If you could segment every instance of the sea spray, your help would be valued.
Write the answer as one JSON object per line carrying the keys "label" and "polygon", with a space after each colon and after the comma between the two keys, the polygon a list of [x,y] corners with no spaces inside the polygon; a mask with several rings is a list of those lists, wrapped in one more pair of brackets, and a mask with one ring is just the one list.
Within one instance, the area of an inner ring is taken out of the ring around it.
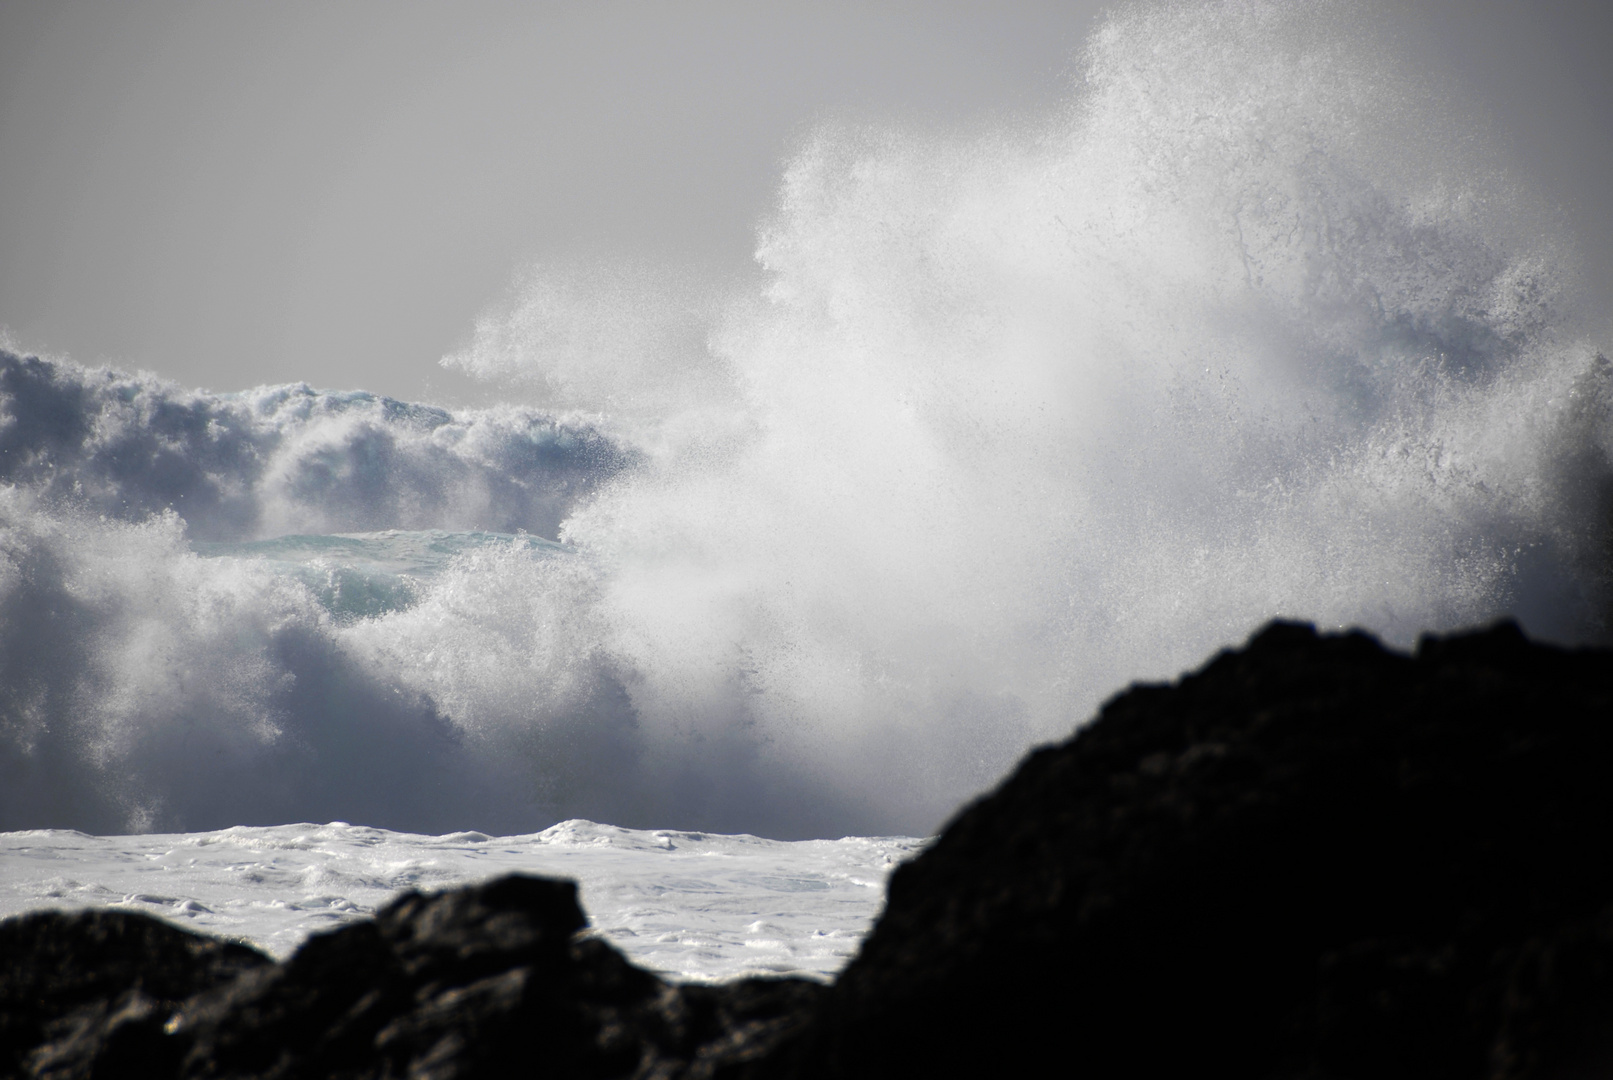
{"label": "sea spray", "polygon": [[[240,399],[191,394],[140,377],[4,358],[11,420],[4,609],[9,641],[1,825],[192,828],[335,817],[393,828],[525,831],[575,815],[624,825],[756,832],[778,836],[927,832],[1031,745],[1063,734],[1133,678],[1169,677],[1275,615],[1366,627],[1396,642],[1514,612],[1536,634],[1575,641],[1607,636],[1610,505],[1613,506],[1613,377],[1604,320],[1582,309],[1571,246],[1449,101],[1418,59],[1357,9],[1316,3],[1153,5],[1122,9],[1097,28],[1071,102],[1055,115],[956,138],[893,129],[821,128],[785,170],[777,211],[759,232],[763,287],[746,294],[643,269],[553,264],[526,272],[448,362],[538,404],[456,413],[300,388],[263,389]],[[414,574],[375,611],[340,611],[310,580],[221,545],[281,533],[492,529],[506,534]],[[55,611],[71,610],[70,661],[10,659],[49,637]],[[63,389],[42,428],[12,387],[25,377]]]}
{"label": "sea spray", "polygon": [[302,383],[227,395],[185,390],[155,377],[7,355],[0,374],[6,421],[0,429],[0,478],[81,508],[131,521],[172,509],[184,518],[189,537],[203,541],[243,541],[287,534],[423,528],[519,530],[552,537],[573,505],[630,460],[622,446],[587,418],[505,405],[458,415],[362,392],[319,392]]}

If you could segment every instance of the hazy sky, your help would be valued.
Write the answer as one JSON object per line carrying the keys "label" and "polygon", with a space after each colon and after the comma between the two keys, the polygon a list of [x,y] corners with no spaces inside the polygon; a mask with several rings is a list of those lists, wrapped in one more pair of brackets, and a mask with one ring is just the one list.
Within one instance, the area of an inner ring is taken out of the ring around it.
{"label": "hazy sky", "polygon": [[[186,383],[224,390],[292,379],[454,401],[470,385],[437,365],[526,260],[607,254],[670,260],[721,274],[748,273],[756,222],[769,212],[782,163],[815,123],[844,118],[946,126],[1012,122],[1066,98],[1082,38],[1102,4],[1084,0],[1015,3],[499,2],[0,0],[0,324],[23,349],[153,370]],[[1599,282],[1613,280],[1613,4],[1595,0],[1391,0],[1432,63],[1452,67],[1463,93],[1494,118],[1499,139],[1574,223]]]}

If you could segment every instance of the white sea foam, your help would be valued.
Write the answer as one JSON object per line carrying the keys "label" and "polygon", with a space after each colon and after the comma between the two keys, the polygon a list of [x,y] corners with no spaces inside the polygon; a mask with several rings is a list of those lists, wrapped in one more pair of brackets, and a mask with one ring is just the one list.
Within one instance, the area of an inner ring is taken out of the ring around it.
{"label": "white sea foam", "polygon": [[759,244],[764,290],[726,294],[649,270],[553,266],[526,273],[449,362],[562,412],[514,406],[462,414],[292,386],[228,398],[186,392],[152,379],[3,356],[1,621],[0,828],[178,829],[336,818],[392,828],[522,833],[568,817],[791,837],[928,831],[1035,742],[1063,735],[1128,680],[1171,676],[1277,615],[1372,628],[1394,641],[1515,613],[1532,632],[1568,641],[1606,637],[1613,491],[1613,381],[1602,314],[1581,309],[1572,247],[1402,45],[1346,4],[1233,2],[1125,8],[1099,27],[1071,103],[1059,114],[966,136],[825,127],[793,159]]}
{"label": "white sea foam", "polygon": [[403,889],[437,890],[516,871],[577,879],[591,930],[624,950],[635,962],[681,980],[717,980],[752,974],[830,977],[851,957],[882,902],[884,881],[894,866],[917,851],[922,842],[908,838],[852,838],[787,843],[746,836],[632,830],[569,820],[535,835],[493,837],[475,832],[425,836],[334,823],[231,829],[191,834],[96,837],[68,831],[0,832],[0,918],[43,907],[115,906],[156,915],[204,932],[246,940],[280,958],[290,954],[307,936],[369,915]]}

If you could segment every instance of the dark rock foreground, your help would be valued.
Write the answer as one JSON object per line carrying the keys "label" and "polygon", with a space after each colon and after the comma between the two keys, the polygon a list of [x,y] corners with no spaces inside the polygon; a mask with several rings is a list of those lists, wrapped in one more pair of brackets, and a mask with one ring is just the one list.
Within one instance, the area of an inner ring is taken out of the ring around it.
{"label": "dark rock foreground", "polygon": [[860,953],[831,988],[793,979],[748,979],[718,986],[670,985],[585,934],[572,883],[517,876],[437,895],[403,894],[370,920],[313,937],[285,963],[126,912],[38,913],[0,923],[0,1073],[52,1077],[831,1077],[1077,1075],[1084,1077],[1549,1080],[1613,1077],[1613,652],[1532,645],[1512,626],[1422,643],[1414,658],[1388,652],[1364,634],[1319,637],[1307,626],[1277,623],[1173,686],[1134,686],[1066,743],[1034,752],[1001,788],[964,810],[927,851],[892,875],[886,909]]}
{"label": "dark rock foreground", "polygon": [[0,1011],[1,1065],[11,1075],[63,1078],[184,1077],[509,1077],[541,1073],[557,1077],[706,1076],[756,1055],[801,1024],[824,986],[798,979],[746,979],[719,986],[673,986],[630,963],[608,943],[576,934],[585,924],[572,882],[517,875],[434,895],[405,892],[370,919],[312,937],[282,965],[241,945],[224,945],[138,913],[101,910],[74,914],[38,913],[0,923]]}

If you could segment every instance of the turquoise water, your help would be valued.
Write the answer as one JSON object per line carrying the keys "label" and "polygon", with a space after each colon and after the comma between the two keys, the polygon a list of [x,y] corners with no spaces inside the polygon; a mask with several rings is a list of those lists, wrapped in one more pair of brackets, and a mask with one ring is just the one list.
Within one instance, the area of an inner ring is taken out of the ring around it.
{"label": "turquoise water", "polygon": [[565,545],[523,533],[383,530],[379,532],[319,535],[298,534],[243,542],[192,542],[191,548],[202,557],[250,560],[301,582],[339,623],[345,624],[411,608],[420,598],[420,584],[440,574],[456,559],[468,552],[497,548],[564,557],[571,555]]}

